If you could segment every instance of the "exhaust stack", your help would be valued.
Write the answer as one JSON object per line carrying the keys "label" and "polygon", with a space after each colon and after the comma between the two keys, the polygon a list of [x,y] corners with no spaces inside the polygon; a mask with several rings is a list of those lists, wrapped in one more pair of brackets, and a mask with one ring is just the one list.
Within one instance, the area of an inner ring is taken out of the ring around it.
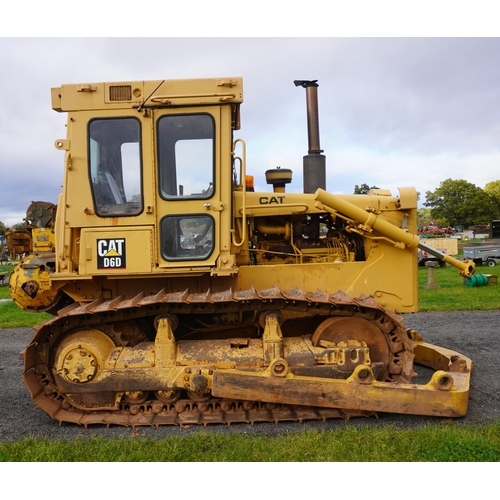
{"label": "exhaust stack", "polygon": [[317,189],[321,189],[326,190],[326,157],[320,153],[324,152],[320,149],[319,130],[319,120],[317,90],[318,87],[317,80],[310,81],[304,80],[295,80],[294,83],[298,88],[300,86],[306,89],[307,118],[308,136],[308,155],[303,157],[303,175],[304,193],[314,194]]}

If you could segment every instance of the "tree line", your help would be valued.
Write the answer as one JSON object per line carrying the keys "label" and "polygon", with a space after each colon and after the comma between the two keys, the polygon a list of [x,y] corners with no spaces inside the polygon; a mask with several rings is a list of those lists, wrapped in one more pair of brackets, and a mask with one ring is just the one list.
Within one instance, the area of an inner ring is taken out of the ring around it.
{"label": "tree line", "polygon": [[430,214],[439,226],[460,226],[483,225],[487,224],[492,220],[500,219],[500,180],[488,182],[483,189],[463,179],[456,180],[448,179],[440,183],[439,187],[433,191],[427,191],[424,206],[430,208]]}

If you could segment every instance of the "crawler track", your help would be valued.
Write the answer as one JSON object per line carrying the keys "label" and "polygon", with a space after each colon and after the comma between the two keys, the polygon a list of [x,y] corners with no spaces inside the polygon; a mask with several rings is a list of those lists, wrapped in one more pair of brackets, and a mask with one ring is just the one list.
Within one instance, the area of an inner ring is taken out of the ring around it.
{"label": "crawler track", "polygon": [[277,310],[299,312],[307,316],[337,317],[359,317],[374,323],[389,337],[390,341],[401,346],[396,350],[386,381],[408,382],[412,374],[413,353],[412,345],[404,328],[400,317],[384,309],[371,297],[354,298],[341,292],[331,295],[319,290],[313,293],[306,293],[299,289],[284,292],[276,287],[264,290],[227,291],[212,293],[168,292],[163,290],[158,293],[149,295],[142,293],[133,298],[118,297],[112,300],[101,299],[84,305],[74,304],[63,309],[53,318],[38,326],[31,343],[23,353],[25,364],[24,380],[37,407],[42,409],[60,423],[69,422],[87,426],[93,424],[109,425],[140,426],[178,425],[246,422],[250,423],[259,422],[300,421],[313,419],[346,418],[357,416],[374,416],[373,412],[355,411],[344,409],[317,408],[212,398],[206,401],[194,401],[183,397],[172,403],[165,403],[153,398],[139,404],[123,402],[117,410],[84,410],[75,408],[57,389],[53,381],[51,369],[51,354],[59,339],[72,329],[84,327],[97,327],[110,330],[115,324],[134,320],[149,321],[159,314],[189,315],[204,314],[218,314],[230,312]]}

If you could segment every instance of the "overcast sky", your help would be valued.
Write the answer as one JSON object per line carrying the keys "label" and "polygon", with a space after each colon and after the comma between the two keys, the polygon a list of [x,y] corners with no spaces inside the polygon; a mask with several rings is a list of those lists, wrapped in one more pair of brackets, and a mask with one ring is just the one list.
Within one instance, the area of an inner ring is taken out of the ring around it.
{"label": "overcast sky", "polygon": [[305,90],[294,86],[294,79],[318,80],[320,135],[327,165],[327,190],[337,193],[352,193],[355,185],[365,183],[389,189],[396,195],[398,186],[414,186],[425,202],[425,191],[436,189],[446,178],[464,179],[482,188],[489,181],[500,179],[500,38],[488,38],[120,38],[0,38],[0,50],[2,110],[0,114],[0,218],[7,226],[21,221],[31,200],[56,202],[62,180],[63,153],[54,148],[55,139],[64,138],[66,115],[51,110],[50,88],[66,83],[243,76],[244,102],[241,109],[242,128],[237,135],[245,139],[247,146],[247,171],[255,177],[257,189],[270,190],[264,179],[265,170],[279,166],[294,170],[294,179],[289,191],[302,191],[302,157],[308,153]]}

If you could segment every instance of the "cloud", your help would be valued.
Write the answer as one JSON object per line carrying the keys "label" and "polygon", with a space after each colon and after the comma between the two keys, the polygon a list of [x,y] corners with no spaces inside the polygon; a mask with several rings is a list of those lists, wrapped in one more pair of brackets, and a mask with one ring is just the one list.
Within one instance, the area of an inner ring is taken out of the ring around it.
{"label": "cloud", "polygon": [[481,187],[487,182],[500,178],[498,162],[500,152],[498,116],[500,67],[497,63],[500,43],[499,38],[0,38],[0,59],[4,76],[0,88],[4,99],[0,122],[0,172],[3,178],[0,203],[0,220],[9,223],[20,222],[31,200],[44,200],[56,203],[63,175],[63,154],[52,146],[56,139],[65,137],[65,115],[51,110],[50,88],[65,83],[230,76],[244,76],[244,101],[242,108],[242,130],[236,134],[246,139],[249,172],[255,176],[257,188],[269,189],[264,180],[264,170],[280,165],[294,170],[293,190],[301,190],[302,155],[307,154],[305,90],[292,85],[295,79],[318,79],[321,145],[327,158],[328,189],[351,193],[357,183],[391,188],[398,185],[414,185],[419,192],[434,190],[445,178],[463,178]]}

